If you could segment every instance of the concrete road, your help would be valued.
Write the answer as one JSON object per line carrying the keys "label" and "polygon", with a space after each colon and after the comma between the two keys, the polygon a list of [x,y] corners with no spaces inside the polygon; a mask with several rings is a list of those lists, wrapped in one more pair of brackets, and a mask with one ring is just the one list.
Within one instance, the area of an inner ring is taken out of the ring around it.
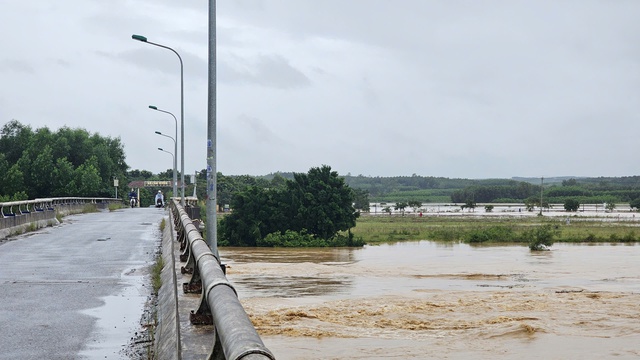
{"label": "concrete road", "polygon": [[131,338],[140,327],[140,320],[150,291],[148,269],[160,244],[160,221],[169,214],[164,209],[148,208],[128,208],[116,211],[77,215],[66,217],[61,225],[17,237],[0,243],[0,359],[127,359],[124,349]]}

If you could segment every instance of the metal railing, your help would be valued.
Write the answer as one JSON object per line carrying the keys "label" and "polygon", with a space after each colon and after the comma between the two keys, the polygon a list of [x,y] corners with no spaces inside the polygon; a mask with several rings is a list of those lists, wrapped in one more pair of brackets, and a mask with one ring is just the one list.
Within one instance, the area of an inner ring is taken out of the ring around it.
{"label": "metal railing", "polygon": [[215,328],[215,336],[213,350],[208,359],[223,360],[259,360],[268,359],[275,360],[274,355],[266,348],[237,297],[236,291],[226,278],[224,266],[220,264],[220,260],[213,254],[200,233],[200,229],[194,224],[178,201],[174,198],[170,204],[181,250],[180,260],[186,263],[181,272],[192,274],[190,282],[183,284],[183,290],[188,293],[202,293],[201,300],[199,308],[190,314],[191,323],[195,325],[202,324],[213,324]]}
{"label": "metal railing", "polygon": [[81,210],[87,204],[94,204],[100,207],[106,207],[109,203],[122,201],[121,199],[113,198],[64,197],[58,198],[48,198],[20,201],[0,202],[0,230],[10,230],[13,228],[19,228],[34,223],[53,221],[58,213],[65,215],[74,211]]}

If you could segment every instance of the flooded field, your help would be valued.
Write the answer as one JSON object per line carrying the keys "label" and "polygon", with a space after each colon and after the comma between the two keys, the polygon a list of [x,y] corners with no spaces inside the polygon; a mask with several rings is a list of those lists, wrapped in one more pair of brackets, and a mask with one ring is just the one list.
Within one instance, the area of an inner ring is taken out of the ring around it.
{"label": "flooded field", "polygon": [[240,298],[266,345],[280,359],[454,359],[471,358],[556,359],[601,358],[636,359],[640,357],[640,245],[589,245],[555,244],[549,252],[531,252],[523,246],[480,247],[463,244],[444,244],[423,241],[370,246],[360,249],[273,249],[221,248],[222,260],[229,265],[227,275],[238,291]]}

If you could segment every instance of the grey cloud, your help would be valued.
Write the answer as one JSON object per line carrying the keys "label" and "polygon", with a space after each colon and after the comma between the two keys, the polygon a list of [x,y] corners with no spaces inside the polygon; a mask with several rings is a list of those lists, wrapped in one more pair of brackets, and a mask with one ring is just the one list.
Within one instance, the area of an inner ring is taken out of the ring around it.
{"label": "grey cloud", "polygon": [[[118,53],[111,53],[103,51],[96,51],[97,54],[103,57],[125,62],[145,69],[152,69],[171,76],[178,75],[180,70],[179,64],[179,60],[176,55],[168,50],[149,45],[141,44],[145,48],[125,51]],[[174,49],[179,53],[183,63],[184,77],[206,81],[208,66],[207,61],[187,51],[180,49]]]}
{"label": "grey cloud", "polygon": [[365,101],[368,106],[375,107],[379,105],[380,98],[370,81],[369,78],[366,77],[362,79],[361,88]]}
{"label": "grey cloud", "polygon": [[60,58],[58,59],[54,59],[53,62],[57,65],[63,67],[68,68],[72,66],[72,63],[65,59]]}
{"label": "grey cloud", "polygon": [[[218,111],[220,172],[262,174],[278,170],[299,172],[323,163],[346,172],[380,175],[422,174],[481,177],[526,174],[627,175],[635,170],[634,134],[639,131],[640,61],[640,1],[562,0],[458,0],[436,1],[414,0],[218,0]],[[178,107],[179,62],[170,51],[131,40],[131,34],[141,34],[176,49],[184,59],[187,132],[186,169],[201,169],[206,156],[204,123],[207,116],[207,1],[115,0],[55,1],[5,1],[0,22],[12,35],[1,38],[0,74],[7,86],[0,90],[0,118],[28,120],[34,127],[44,124],[53,128],[66,125],[117,135],[134,122],[141,128],[161,126],[173,131],[173,122],[147,110],[150,102],[175,112]],[[154,155],[158,139],[124,130],[129,165],[154,171],[167,169],[168,158]]]}
{"label": "grey cloud", "polygon": [[15,60],[10,59],[6,59],[0,62],[0,70],[15,72],[25,73],[30,74],[35,74],[36,72],[33,66],[29,62],[25,61]]}
{"label": "grey cloud", "polygon": [[245,114],[243,114],[237,117],[238,124],[244,127],[251,131],[246,135],[252,140],[259,143],[265,143],[273,145],[282,144],[283,140],[265,124],[259,118],[250,116]]}
{"label": "grey cloud", "polygon": [[302,72],[294,67],[282,56],[275,55],[273,56],[260,56],[252,65],[236,57],[237,62],[233,65],[224,60],[219,61],[219,80],[228,83],[248,83],[281,89],[290,89],[310,86],[312,81]]}

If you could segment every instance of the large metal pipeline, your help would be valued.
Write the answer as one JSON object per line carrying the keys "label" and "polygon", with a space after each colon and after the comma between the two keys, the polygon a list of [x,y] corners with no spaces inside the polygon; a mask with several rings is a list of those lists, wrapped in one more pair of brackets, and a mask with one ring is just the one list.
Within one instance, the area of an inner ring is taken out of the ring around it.
{"label": "large metal pipeline", "polygon": [[237,297],[236,291],[228,281],[219,260],[213,253],[193,224],[183,208],[175,199],[172,203],[172,209],[174,217],[180,219],[180,226],[187,239],[190,259],[193,264],[194,277],[201,280],[202,298],[200,308],[195,312],[210,315],[216,330],[216,338],[210,358],[215,359],[238,360],[261,360],[268,359],[275,360],[274,355],[266,348]]}

